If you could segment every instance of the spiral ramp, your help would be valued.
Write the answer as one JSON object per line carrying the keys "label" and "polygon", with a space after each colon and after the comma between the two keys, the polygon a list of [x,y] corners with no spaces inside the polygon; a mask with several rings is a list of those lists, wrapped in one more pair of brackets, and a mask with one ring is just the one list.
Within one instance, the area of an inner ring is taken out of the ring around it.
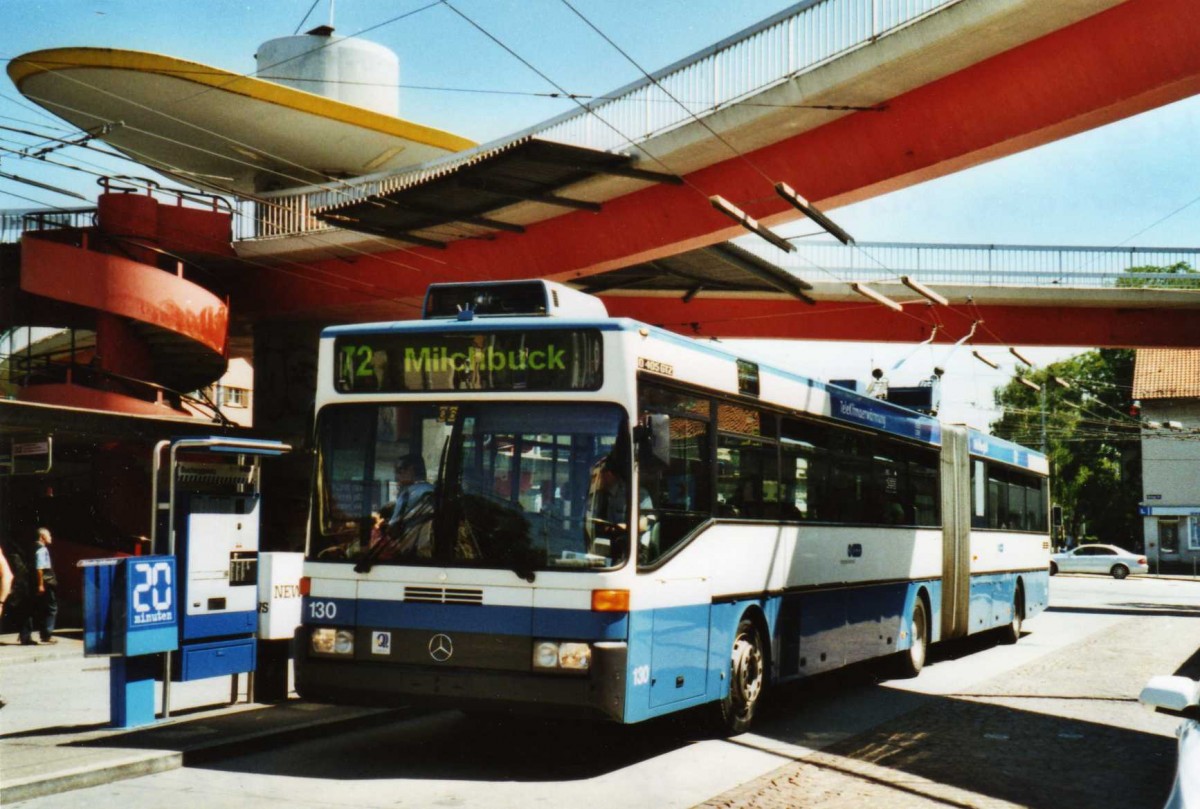
{"label": "spiral ramp", "polygon": [[28,218],[20,240],[18,271],[14,274],[10,257],[0,287],[8,345],[3,347],[7,396],[18,401],[129,414],[187,416],[186,396],[218,380],[227,368],[229,305],[214,283],[196,270],[192,259],[231,255],[231,214],[210,200],[204,208],[180,196],[163,203],[156,194],[106,186],[91,217]]}

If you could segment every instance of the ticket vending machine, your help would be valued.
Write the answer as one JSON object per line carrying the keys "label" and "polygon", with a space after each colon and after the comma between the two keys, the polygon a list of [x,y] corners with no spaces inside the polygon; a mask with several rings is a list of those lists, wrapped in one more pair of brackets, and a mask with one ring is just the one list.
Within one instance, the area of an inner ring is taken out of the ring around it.
{"label": "ticket vending machine", "polygon": [[257,466],[181,463],[179,469],[180,488],[176,493],[175,526],[175,555],[180,565],[180,648],[170,676],[177,682],[254,671],[257,622],[257,567],[259,548],[260,496],[257,491]]}
{"label": "ticket vending machine", "polygon": [[[169,717],[170,683],[255,672],[257,659],[257,633],[259,621],[258,568],[260,545],[260,459],[290,451],[290,446],[274,441],[213,437],[162,441],[155,450],[152,500],[156,517],[152,539],[155,551],[175,558],[178,566],[178,650],[164,655],[163,715]],[[163,451],[169,447],[168,463],[163,467]],[[166,480],[166,498],[159,481]]]}

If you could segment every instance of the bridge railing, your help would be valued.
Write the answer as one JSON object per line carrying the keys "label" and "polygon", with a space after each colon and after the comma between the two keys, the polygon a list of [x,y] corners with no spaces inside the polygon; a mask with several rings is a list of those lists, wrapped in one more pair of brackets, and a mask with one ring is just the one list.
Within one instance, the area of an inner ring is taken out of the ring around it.
{"label": "bridge railing", "polygon": [[[731,105],[888,34],[924,16],[962,0],[805,0],[682,60],[608,94],[500,141],[476,147],[478,151],[493,149],[505,141],[530,136],[601,150],[623,149]],[[313,216],[313,212],[329,205],[384,193],[397,175],[388,174],[295,191],[267,194],[261,203],[241,202],[235,224],[237,239],[274,238],[333,230],[331,226]]]}
{"label": "bridge railing", "polygon": [[704,115],[736,103],[790,77],[867,44],[923,16],[961,0],[808,0],[785,10],[657,72],[535,127],[536,136],[602,150],[616,149],[655,136]]}
{"label": "bridge railing", "polygon": [[788,254],[768,245],[750,242],[739,246],[809,281],[887,281],[906,275],[924,283],[981,286],[1108,288],[1123,286],[1144,286],[1200,289],[1200,273],[1179,273],[1129,272],[1134,267],[1172,267],[1181,263],[1193,270],[1200,270],[1200,248],[1059,246],[867,242],[845,245],[835,242],[796,242],[797,252]]}

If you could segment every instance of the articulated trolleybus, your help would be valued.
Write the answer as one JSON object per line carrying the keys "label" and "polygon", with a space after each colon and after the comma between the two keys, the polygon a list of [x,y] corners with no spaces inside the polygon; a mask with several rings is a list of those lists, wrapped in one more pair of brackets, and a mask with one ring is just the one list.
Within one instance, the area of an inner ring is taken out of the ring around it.
{"label": "articulated trolleybus", "polygon": [[1033,451],[848,390],[739,358],[718,346],[624,319],[609,318],[601,300],[549,281],[432,285],[420,321],[331,327],[321,337],[316,404],[316,461],[295,668],[299,694],[317,701],[366,704],[434,702],[472,709],[576,711],[628,724],[702,705],[727,733],[748,728],[764,688],[863,660],[885,657],[898,675],[917,675],[932,643],[991,629],[1015,642],[1024,620],[1045,608],[1048,593],[1047,460]]}

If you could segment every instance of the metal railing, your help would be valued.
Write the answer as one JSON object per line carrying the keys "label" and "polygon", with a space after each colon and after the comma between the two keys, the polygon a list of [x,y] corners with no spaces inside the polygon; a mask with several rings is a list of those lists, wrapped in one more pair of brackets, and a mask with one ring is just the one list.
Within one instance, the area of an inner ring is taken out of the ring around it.
{"label": "metal railing", "polygon": [[538,137],[604,150],[622,148],[633,142],[644,140],[738,102],[773,85],[871,42],[932,12],[956,3],[960,0],[806,0],[678,62],[606,95],[603,99],[586,104],[584,109],[567,112],[533,128]]}
{"label": "metal railing", "polygon": [[164,404],[178,410],[188,406],[199,415],[223,426],[233,426],[233,422],[226,417],[218,404],[210,398],[205,390],[186,393],[149,381],[126,376],[91,365],[77,363],[72,359],[61,359],[66,353],[60,351],[30,355],[18,354],[0,355],[0,386],[15,389],[43,384],[68,384],[108,392],[150,403]]}
{"label": "metal railing", "polygon": [[327,186],[265,195],[264,201],[238,205],[237,239],[266,239],[336,230],[311,214],[321,208],[382,194],[401,177],[425,171],[531,136],[601,150],[622,149],[738,103],[770,87],[874,41],[960,0],[806,0],[665,68],[592,101],[504,139],[408,171],[338,182]]}
{"label": "metal railing", "polygon": [[[257,201],[240,199],[236,201],[233,222],[233,241],[274,238],[333,231],[338,229],[315,217],[311,212],[329,201],[345,201],[349,198],[345,191],[322,189]],[[372,189],[366,196],[377,192]]]}
{"label": "metal railing", "polygon": [[[70,208],[24,209],[0,210],[0,244],[17,243],[25,231],[82,230],[95,227],[97,208],[93,206]],[[234,204],[221,195],[181,188],[164,188],[155,180],[124,175],[97,177],[97,183],[105,194],[116,193],[145,194],[159,199],[163,198],[178,205],[234,213]]]}
{"label": "metal railing", "polygon": [[27,231],[42,231],[72,229],[78,230],[94,226],[95,206],[66,209],[27,210],[8,210],[0,211],[0,244],[8,244],[19,243],[23,233]]}
{"label": "metal railing", "polygon": [[1096,287],[1139,286],[1161,288],[1200,289],[1200,273],[1179,273],[1129,272],[1138,267],[1171,267],[1181,264],[1193,270],[1200,270],[1200,248],[1059,246],[867,242],[845,245],[835,242],[796,242],[797,252],[786,254],[773,247],[755,242],[738,245],[810,282],[895,280],[906,275],[922,282],[978,286],[1069,287]]}
{"label": "metal railing", "polygon": [[[104,249],[108,252],[169,272],[194,283],[221,297],[227,297],[227,292],[214,274],[200,263],[134,238],[104,234],[96,229],[98,209],[94,207],[83,208],[28,210],[0,210],[0,244],[17,244],[25,233],[42,234],[60,243],[83,249]],[[155,189],[156,193],[166,194],[180,206],[188,202],[215,210],[234,211],[233,203],[221,197],[206,193]],[[129,251],[129,245],[135,245],[156,255],[156,262],[135,257]],[[102,182],[121,178],[101,178]],[[235,213],[232,218],[235,222],[239,218]]]}

